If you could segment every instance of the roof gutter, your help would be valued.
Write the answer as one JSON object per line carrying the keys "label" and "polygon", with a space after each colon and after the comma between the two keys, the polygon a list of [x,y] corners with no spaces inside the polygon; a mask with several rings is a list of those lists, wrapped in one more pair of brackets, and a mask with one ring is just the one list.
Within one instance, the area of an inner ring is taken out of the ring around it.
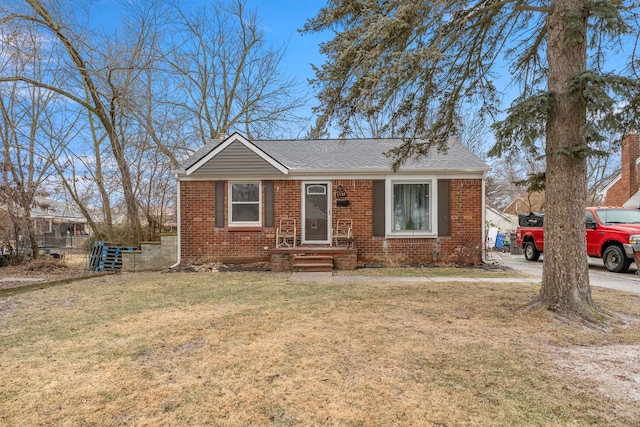
{"label": "roof gutter", "polygon": [[291,168],[289,171],[289,175],[293,177],[300,175],[321,175],[325,176],[330,175],[338,175],[342,176],[355,175],[362,175],[371,176],[381,174],[389,175],[400,172],[407,175],[423,175],[427,174],[431,175],[444,173],[463,174],[467,173],[472,174],[484,174],[491,169],[484,167],[478,168],[441,169],[402,169],[398,172],[394,172],[390,169],[384,169],[372,168],[366,169],[362,168],[338,169],[299,169]]}

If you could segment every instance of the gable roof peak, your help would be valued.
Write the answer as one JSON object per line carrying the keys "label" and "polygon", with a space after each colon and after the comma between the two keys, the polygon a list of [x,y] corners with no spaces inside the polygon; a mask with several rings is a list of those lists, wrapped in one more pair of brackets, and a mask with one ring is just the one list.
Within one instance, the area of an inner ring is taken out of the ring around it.
{"label": "gable roof peak", "polygon": [[280,162],[266,153],[252,142],[236,131],[225,139],[221,141],[217,140],[212,141],[199,150],[190,157],[184,165],[184,173],[188,176],[196,172],[213,159],[235,144],[239,144],[247,149],[254,155],[265,163],[274,168],[282,174],[288,174],[288,168]]}

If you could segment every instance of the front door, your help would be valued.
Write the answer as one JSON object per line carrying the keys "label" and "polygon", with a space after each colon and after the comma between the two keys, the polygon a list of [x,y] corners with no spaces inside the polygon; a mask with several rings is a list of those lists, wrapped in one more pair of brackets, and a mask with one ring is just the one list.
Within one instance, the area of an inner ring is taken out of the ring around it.
{"label": "front door", "polygon": [[329,201],[330,196],[329,189],[329,183],[324,182],[320,183],[303,183],[303,189],[304,205],[303,212],[303,243],[316,244],[325,244],[330,242],[329,229],[331,222],[330,218]]}

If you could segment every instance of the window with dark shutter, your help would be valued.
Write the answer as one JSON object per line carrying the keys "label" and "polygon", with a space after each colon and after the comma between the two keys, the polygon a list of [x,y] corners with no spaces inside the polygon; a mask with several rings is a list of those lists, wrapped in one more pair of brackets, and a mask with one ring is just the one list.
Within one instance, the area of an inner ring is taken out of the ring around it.
{"label": "window with dark shutter", "polygon": [[260,226],[262,221],[262,214],[261,210],[262,202],[262,191],[260,182],[228,182],[228,193],[229,215],[228,219],[229,227],[240,226]]}

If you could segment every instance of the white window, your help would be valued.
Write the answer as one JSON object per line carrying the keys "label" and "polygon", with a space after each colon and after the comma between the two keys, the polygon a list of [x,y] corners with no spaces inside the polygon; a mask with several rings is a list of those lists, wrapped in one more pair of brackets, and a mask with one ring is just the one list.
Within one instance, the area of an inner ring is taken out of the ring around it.
{"label": "white window", "polygon": [[261,187],[260,182],[229,182],[229,226],[261,226]]}
{"label": "white window", "polygon": [[433,210],[435,205],[434,201],[435,197],[433,189],[433,180],[427,180],[405,181],[387,181],[388,185],[387,211],[389,220],[387,223],[387,234],[399,236],[418,236],[422,237],[435,234],[434,214]]}

